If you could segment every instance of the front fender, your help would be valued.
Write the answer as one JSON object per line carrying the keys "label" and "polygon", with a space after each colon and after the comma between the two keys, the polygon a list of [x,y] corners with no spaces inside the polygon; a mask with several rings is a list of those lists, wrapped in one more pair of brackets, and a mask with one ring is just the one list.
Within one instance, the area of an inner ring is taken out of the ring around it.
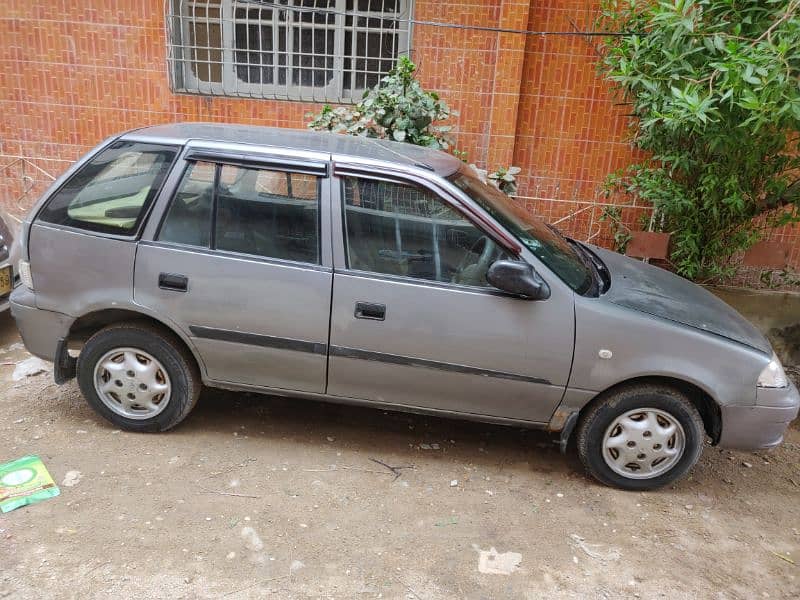
{"label": "front fender", "polygon": [[720,406],[753,406],[756,402],[756,381],[761,371],[768,363],[771,357],[763,352],[723,337],[607,302],[600,298],[581,298],[576,298],[576,339],[574,363],[568,387],[574,397],[597,393],[631,379],[645,377],[668,377],[690,383],[704,391]]}

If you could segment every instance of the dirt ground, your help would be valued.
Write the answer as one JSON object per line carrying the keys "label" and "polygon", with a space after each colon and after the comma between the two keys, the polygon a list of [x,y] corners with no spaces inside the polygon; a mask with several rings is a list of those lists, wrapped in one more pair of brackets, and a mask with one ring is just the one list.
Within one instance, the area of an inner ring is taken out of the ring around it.
{"label": "dirt ground", "polygon": [[[544,433],[304,401],[207,391],[188,420],[173,432],[155,435],[123,433],[95,415],[82,400],[76,385],[53,386],[50,372],[13,381],[14,364],[26,358],[9,315],[2,315],[0,329],[0,463],[32,453],[41,457],[62,489],[59,497],[0,516],[0,598],[207,598],[381,598],[419,600],[446,598],[797,598],[800,591],[800,430],[791,429],[785,443],[772,453],[733,453],[708,446],[690,478],[660,492],[628,493],[603,487],[584,475],[573,450],[563,457]],[[492,564],[511,573],[481,573],[479,560]],[[400,467],[399,478],[378,462]]]}

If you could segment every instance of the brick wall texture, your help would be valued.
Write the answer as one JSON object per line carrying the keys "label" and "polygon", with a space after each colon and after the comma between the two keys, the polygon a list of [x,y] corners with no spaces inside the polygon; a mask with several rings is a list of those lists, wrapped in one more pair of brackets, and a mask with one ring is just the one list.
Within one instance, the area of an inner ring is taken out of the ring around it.
{"label": "brick wall texture", "polygon": [[[0,166],[0,203],[14,213],[26,211],[49,182],[100,140],[122,130],[172,121],[218,121],[296,128],[305,126],[307,112],[319,110],[320,105],[299,102],[183,95],[170,91],[166,54],[165,0],[6,0],[0,8]],[[604,176],[637,158],[626,138],[625,108],[616,105],[607,85],[596,76],[596,40],[580,35],[525,35],[419,25],[413,27],[411,54],[425,87],[435,90],[461,114],[453,119],[458,147],[468,152],[468,160],[482,167],[521,166],[519,203],[578,238],[610,246],[609,224],[598,220],[606,200],[600,192]],[[591,31],[597,2],[585,0],[415,0],[414,17],[419,20],[553,32]],[[788,250],[790,266],[800,271],[800,228],[787,227],[770,235]],[[621,204],[623,219],[637,230],[650,213],[646,205]],[[758,272],[742,273],[741,282],[758,283]]]}

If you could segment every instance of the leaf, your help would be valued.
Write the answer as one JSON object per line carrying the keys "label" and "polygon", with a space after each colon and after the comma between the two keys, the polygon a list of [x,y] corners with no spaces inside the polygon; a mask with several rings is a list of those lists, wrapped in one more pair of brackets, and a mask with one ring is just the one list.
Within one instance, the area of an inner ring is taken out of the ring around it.
{"label": "leaf", "polygon": [[382,138],[389,136],[399,141],[437,148],[449,148],[451,144],[447,136],[450,128],[439,123],[457,114],[435,93],[424,90],[414,76],[417,67],[408,57],[402,56],[394,67],[374,88],[365,91],[360,102],[355,106],[346,106],[333,109],[326,105],[316,117],[312,116],[308,126],[317,129],[328,129],[356,135],[365,135]]}

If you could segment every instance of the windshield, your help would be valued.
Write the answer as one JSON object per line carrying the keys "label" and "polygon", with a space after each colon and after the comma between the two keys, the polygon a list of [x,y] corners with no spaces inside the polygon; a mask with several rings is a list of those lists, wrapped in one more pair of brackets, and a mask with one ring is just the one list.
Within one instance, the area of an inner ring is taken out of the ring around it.
{"label": "windshield", "polygon": [[591,288],[593,283],[593,276],[590,268],[574,247],[561,235],[547,226],[538,218],[528,213],[497,188],[483,182],[471,167],[465,165],[447,179],[462,190],[501,224],[577,293],[583,294]]}

